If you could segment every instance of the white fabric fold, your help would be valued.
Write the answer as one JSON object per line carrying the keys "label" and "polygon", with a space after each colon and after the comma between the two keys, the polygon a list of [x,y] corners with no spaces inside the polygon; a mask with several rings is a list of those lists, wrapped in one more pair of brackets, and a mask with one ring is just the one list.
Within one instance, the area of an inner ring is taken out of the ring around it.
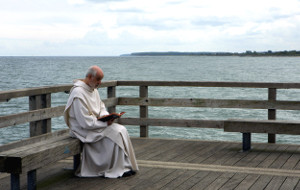
{"label": "white fabric fold", "polygon": [[137,171],[138,168],[132,144],[126,128],[120,124],[114,123],[111,125],[107,126],[107,122],[100,121],[96,118],[109,114],[106,110],[104,103],[101,100],[98,92],[96,89],[92,89],[81,80],[76,80],[70,92],[70,96],[66,105],[64,113],[64,117],[66,124],[70,127],[70,136],[77,138],[84,143],[82,157],[82,161],[78,171],[75,174],[81,177],[90,177],[103,176],[113,178],[120,177],[125,172],[131,170]]}

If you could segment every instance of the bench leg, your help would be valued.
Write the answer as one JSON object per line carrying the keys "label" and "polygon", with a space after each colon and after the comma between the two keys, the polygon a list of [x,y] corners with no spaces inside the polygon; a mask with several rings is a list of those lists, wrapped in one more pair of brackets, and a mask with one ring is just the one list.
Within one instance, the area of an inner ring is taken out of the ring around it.
{"label": "bench leg", "polygon": [[36,190],[36,179],[37,181],[36,174],[36,170],[31,170],[33,171],[29,171],[27,174],[27,189],[30,190]]}
{"label": "bench leg", "polygon": [[18,174],[11,174],[11,190],[20,190],[20,175]]}
{"label": "bench leg", "polygon": [[243,148],[243,151],[247,151],[251,149],[251,133],[243,133],[243,146],[242,144]]}
{"label": "bench leg", "polygon": [[73,158],[73,165],[74,173],[76,171],[80,164],[81,158],[81,154],[76,154],[78,155],[74,155]]}

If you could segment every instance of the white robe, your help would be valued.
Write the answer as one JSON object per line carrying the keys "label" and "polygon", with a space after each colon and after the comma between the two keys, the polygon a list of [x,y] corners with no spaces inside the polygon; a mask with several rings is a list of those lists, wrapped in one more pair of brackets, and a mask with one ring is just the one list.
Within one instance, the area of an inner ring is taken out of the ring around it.
{"label": "white robe", "polygon": [[98,92],[96,89],[92,89],[81,80],[76,80],[73,87],[70,92],[70,96],[67,103],[64,113],[64,117],[66,124],[70,127],[70,136],[77,138],[84,143],[83,148],[81,165],[76,172],[76,175],[80,177],[91,177],[102,176],[112,178],[116,178],[122,176],[124,172],[126,172],[130,170],[137,171],[138,168],[134,152],[128,133],[125,127],[119,124],[115,123],[107,127],[107,122],[98,121],[97,118],[108,114],[104,104],[101,100]]}

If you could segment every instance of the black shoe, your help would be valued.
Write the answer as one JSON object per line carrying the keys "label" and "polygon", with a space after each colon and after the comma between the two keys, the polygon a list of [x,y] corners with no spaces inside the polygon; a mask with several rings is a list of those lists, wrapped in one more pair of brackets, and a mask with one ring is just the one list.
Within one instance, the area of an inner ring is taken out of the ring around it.
{"label": "black shoe", "polygon": [[124,173],[123,173],[122,177],[128,177],[136,174],[136,172],[131,170],[129,171],[128,171]]}

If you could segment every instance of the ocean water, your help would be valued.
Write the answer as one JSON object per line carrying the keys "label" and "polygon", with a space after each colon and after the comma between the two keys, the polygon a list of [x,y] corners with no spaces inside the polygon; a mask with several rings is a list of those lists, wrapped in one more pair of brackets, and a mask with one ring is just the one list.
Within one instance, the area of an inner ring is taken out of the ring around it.
{"label": "ocean water", "polygon": [[[88,67],[92,65],[99,65],[104,71],[104,81],[113,80],[151,80],[174,81],[224,81],[247,82],[287,82],[300,83],[300,57],[255,57],[213,56],[171,56],[119,57],[28,57],[0,57],[0,91],[43,86],[49,86],[72,83],[73,79],[83,78]],[[267,89],[223,88],[177,87],[149,87],[149,97],[178,98],[204,98],[260,100],[267,99]],[[267,119],[267,110],[225,109],[192,108],[149,107],[149,118],[173,118],[208,119],[221,120],[231,118],[242,118]],[[241,133],[224,133],[221,129],[165,127],[150,126],[150,137],[169,138],[181,138],[211,140],[241,141]],[[0,144],[6,143],[28,137],[29,133],[28,124],[17,125],[17,126],[0,129]],[[5,115],[23,112],[28,110],[28,98],[18,98],[5,102],[0,102],[0,115]],[[277,99],[288,100],[300,101],[300,90],[283,89],[278,91]],[[139,93],[138,87],[117,87],[117,96],[128,97],[137,97]],[[277,111],[277,119],[300,120],[300,111]],[[277,135],[277,143],[300,143],[300,136],[284,135]],[[64,93],[52,94],[52,106],[63,105],[67,102],[68,95]],[[116,111],[126,111],[126,117],[139,117],[138,107],[128,106],[119,106]],[[66,128],[62,117],[52,119],[52,129],[57,130]],[[267,134],[253,134],[253,140],[257,142],[267,142]],[[126,126],[131,136],[139,136],[138,126]],[[99,88],[99,92],[102,98],[106,98],[106,89]]]}

